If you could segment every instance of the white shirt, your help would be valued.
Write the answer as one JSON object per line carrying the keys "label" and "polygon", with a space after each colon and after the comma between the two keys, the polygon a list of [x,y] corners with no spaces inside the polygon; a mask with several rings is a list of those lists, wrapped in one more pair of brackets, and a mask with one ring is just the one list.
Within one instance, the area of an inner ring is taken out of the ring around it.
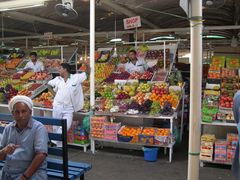
{"label": "white shirt", "polygon": [[33,72],[37,72],[44,71],[44,66],[42,62],[40,61],[36,61],[35,65],[31,60],[25,65],[24,69],[26,69],[31,68]]}
{"label": "white shirt", "polygon": [[125,70],[131,74],[134,72],[144,73],[144,71],[146,71],[148,67],[147,66],[147,65],[143,59],[139,59],[137,60],[135,65],[130,61],[125,64]]}
{"label": "white shirt", "polygon": [[65,82],[63,78],[60,76],[59,76],[48,82],[48,85],[50,85],[56,93],[55,97],[54,98],[53,106],[56,105],[62,105],[65,107],[73,107],[73,108],[75,112],[80,110],[82,109],[84,104],[84,100],[82,88],[81,84],[86,78],[86,73],[83,73],[79,74],[71,74],[67,81]]}

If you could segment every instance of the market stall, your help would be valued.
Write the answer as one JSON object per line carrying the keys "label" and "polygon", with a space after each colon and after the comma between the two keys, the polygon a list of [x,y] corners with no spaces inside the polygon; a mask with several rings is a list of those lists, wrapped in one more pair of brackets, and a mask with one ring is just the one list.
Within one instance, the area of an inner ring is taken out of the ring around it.
{"label": "market stall", "polygon": [[237,125],[235,122],[233,114],[233,97],[236,92],[240,89],[239,84],[239,63],[240,59],[236,56],[229,56],[213,56],[208,73],[207,83],[203,95],[202,118],[203,132],[201,140],[201,150],[200,159],[202,164],[207,163],[226,164],[231,165],[234,157],[235,152],[238,139],[237,130]]}
{"label": "market stall", "polygon": [[[146,145],[169,148],[169,161],[171,162],[172,158],[173,148],[176,140],[173,134],[174,126],[180,127],[181,137],[182,133],[184,98],[184,86],[181,75],[178,71],[173,68],[173,57],[168,49],[164,51],[160,45],[153,48],[144,44],[139,46],[137,50],[138,58],[142,58],[149,64],[150,68],[143,73],[133,72],[135,73],[129,73],[123,70],[124,63],[128,62],[127,58],[127,54],[131,47],[118,48],[118,57],[111,57],[111,49],[103,48],[99,49],[95,54],[95,102],[95,113],[91,120],[91,150],[95,154],[95,141],[142,146]],[[158,121],[167,120],[169,124],[169,128],[165,128],[147,127],[141,126],[141,120],[138,126],[131,125],[127,127],[123,122],[116,120],[117,118],[124,119],[129,118],[142,119],[152,119]],[[121,131],[129,133],[123,138],[118,138],[123,136]],[[181,113],[180,122],[178,122],[178,117],[180,111]],[[156,138],[162,139],[160,143]],[[149,134],[144,134],[147,132],[152,132]],[[159,132],[165,132],[159,135]],[[143,135],[145,138],[143,141]],[[135,139],[134,141],[130,139]]]}

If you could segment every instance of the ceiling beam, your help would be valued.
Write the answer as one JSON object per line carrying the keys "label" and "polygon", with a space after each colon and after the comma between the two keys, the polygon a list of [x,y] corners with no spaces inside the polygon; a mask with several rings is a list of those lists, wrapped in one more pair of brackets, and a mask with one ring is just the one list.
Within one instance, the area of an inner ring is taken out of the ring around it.
{"label": "ceiling beam", "polygon": [[[4,32],[11,32],[19,34],[30,35],[40,35],[40,34],[32,32],[20,30],[13,29],[7,28],[4,27]],[[0,28],[2,28],[1,26]]]}
{"label": "ceiling beam", "polygon": [[32,22],[37,21],[43,23],[51,24],[56,26],[60,26],[66,28],[75,30],[79,31],[88,32],[89,30],[85,28],[69,24],[68,24],[53,20],[40,17],[24,13],[18,12],[5,12],[4,15],[5,16],[9,18],[21,21],[28,22]]}
{"label": "ceiling beam", "polygon": [[[138,33],[150,33],[148,34],[155,33],[174,32],[190,32],[190,27],[187,27],[183,28],[176,28],[158,29],[149,29],[139,30]],[[203,31],[212,30],[227,30],[240,29],[240,25],[231,25],[227,26],[205,26],[203,29]],[[89,32],[79,32],[77,33],[56,34],[53,34],[54,37],[78,37],[89,36]],[[7,40],[25,39],[35,39],[44,38],[44,35],[39,35],[35,36],[25,36],[11,37],[7,37],[3,39],[1,37],[0,40],[4,40],[9,41]],[[113,31],[107,31],[103,32],[96,32],[96,37],[105,37],[108,35],[113,35],[116,33]],[[135,33],[135,30],[128,30],[124,31],[117,31],[117,34],[124,34]]]}
{"label": "ceiling beam", "polygon": [[[111,0],[101,0],[102,7],[107,6],[109,7],[118,13],[124,14],[129,17],[139,16],[137,14],[132,11],[134,10],[130,10],[116,3],[115,3]],[[150,28],[154,28],[155,29],[159,28],[159,27],[148,20],[142,17],[141,16],[141,21],[145,24],[149,26]]]}

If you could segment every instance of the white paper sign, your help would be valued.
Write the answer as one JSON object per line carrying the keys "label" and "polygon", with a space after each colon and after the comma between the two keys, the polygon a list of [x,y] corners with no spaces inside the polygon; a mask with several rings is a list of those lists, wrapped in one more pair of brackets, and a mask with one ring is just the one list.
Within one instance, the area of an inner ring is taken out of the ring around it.
{"label": "white paper sign", "polygon": [[140,16],[134,16],[136,17],[127,18],[123,20],[124,24],[124,29],[130,29],[134,28],[141,27],[141,20]]}
{"label": "white paper sign", "polygon": [[53,37],[53,33],[51,32],[44,32],[44,39],[52,39]]}

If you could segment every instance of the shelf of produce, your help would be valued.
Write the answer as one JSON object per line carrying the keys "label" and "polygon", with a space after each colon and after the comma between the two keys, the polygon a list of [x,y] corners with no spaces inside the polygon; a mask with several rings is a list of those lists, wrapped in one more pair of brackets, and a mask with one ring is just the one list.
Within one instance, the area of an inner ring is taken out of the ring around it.
{"label": "shelf of produce", "polygon": [[90,144],[89,143],[85,144],[78,144],[72,143],[68,143],[68,145],[73,146],[79,147],[83,147],[85,153],[87,150],[87,148]]}
{"label": "shelf of produce", "polygon": [[217,164],[228,165],[232,165],[232,162],[226,161],[218,161],[212,160],[214,161],[208,161],[200,160],[200,166],[203,167],[205,166],[203,165],[208,163],[213,164]]}
{"label": "shelf of produce", "polygon": [[177,117],[177,113],[176,112],[171,116],[163,116],[159,115],[158,117],[156,114],[156,116],[145,114],[138,114],[134,115],[123,113],[115,113],[107,112],[95,111],[95,115],[106,116],[124,117],[140,118],[158,119],[173,119]]}
{"label": "shelf of produce", "polygon": [[232,123],[222,122],[214,122],[210,123],[206,122],[201,122],[202,125],[218,126],[230,126],[235,127],[238,125],[236,123]]}
{"label": "shelf of produce", "polygon": [[[111,140],[105,139],[95,138],[91,137],[91,149],[94,154],[95,152],[95,143],[92,142],[96,141],[107,142],[114,143],[123,144],[134,145],[139,146],[143,146],[158,147],[169,148],[169,161],[171,164],[172,159],[173,149],[173,147],[175,143],[175,141],[170,143],[166,145],[163,144],[159,145],[154,145],[139,143],[121,142],[123,141]],[[93,150],[94,147],[94,152]]]}

